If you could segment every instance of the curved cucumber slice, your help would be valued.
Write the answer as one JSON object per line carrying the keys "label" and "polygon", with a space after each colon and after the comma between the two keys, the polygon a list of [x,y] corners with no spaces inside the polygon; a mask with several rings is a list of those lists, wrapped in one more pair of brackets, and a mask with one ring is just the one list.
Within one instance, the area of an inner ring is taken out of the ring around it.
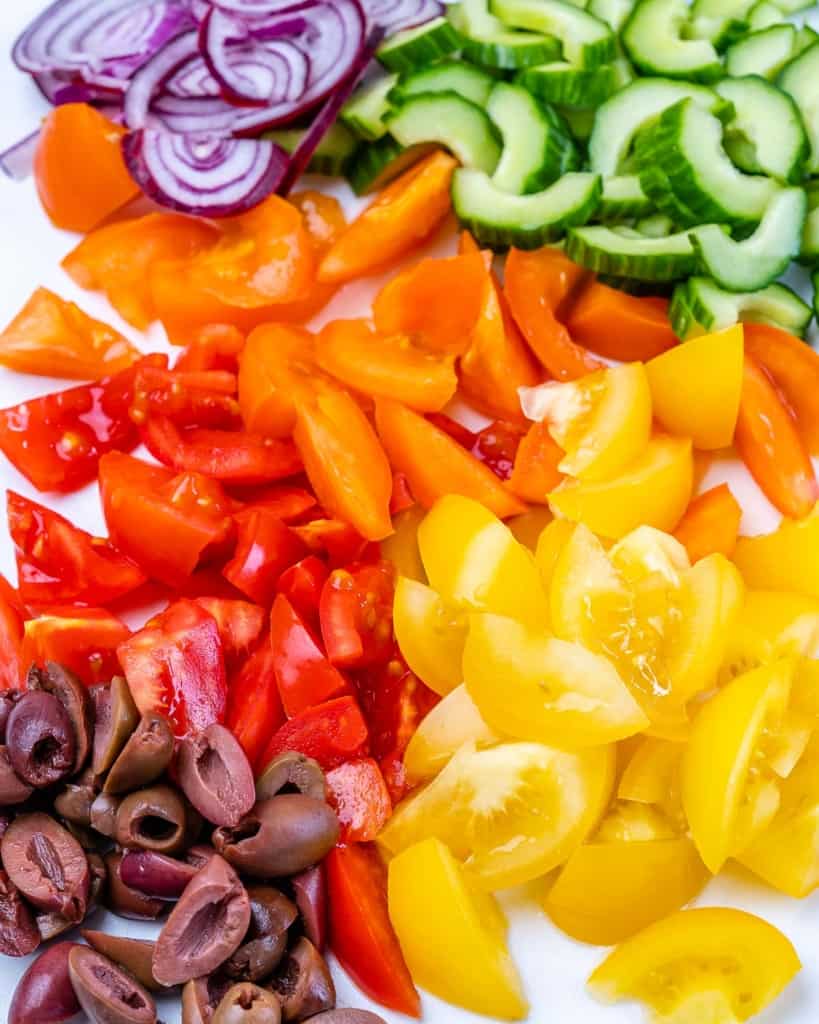
{"label": "curved cucumber slice", "polygon": [[500,190],[487,175],[475,170],[458,169],[453,176],[452,196],[454,209],[459,219],[474,235],[480,244],[499,249],[514,246],[524,249],[533,249],[560,238],[568,227],[585,223],[595,211],[600,195],[600,180],[598,176],[586,173],[568,173],[544,191],[524,196],[514,196]]}
{"label": "curved cucumber slice", "polygon": [[392,106],[388,97],[398,80],[397,73],[380,77],[359,88],[342,109],[339,116],[341,121],[360,137],[372,141],[382,137],[387,132],[385,120]]}
{"label": "curved cucumber slice", "polygon": [[769,0],[759,0],[749,10],[747,18],[749,27],[752,32],[760,31],[782,23],[782,10]]}
{"label": "curved cucumber slice", "polygon": [[704,109],[716,113],[727,105],[710,88],[661,78],[649,78],[636,81],[617,92],[598,109],[589,145],[591,169],[606,176],[616,175],[622,168],[636,135],[641,128],[668,108],[683,99],[689,98]]}
{"label": "curved cucumber slice", "polygon": [[494,171],[500,157],[501,147],[496,130],[484,110],[454,92],[444,92],[432,94],[423,93],[408,98],[387,121],[388,131],[404,147],[431,142],[438,143],[451,151],[463,165],[476,168],[489,174]]}
{"label": "curved cucumber slice", "polygon": [[769,28],[753,32],[729,48],[726,54],[725,69],[729,76],[738,77],[754,74],[769,79],[775,78],[783,67],[792,57],[796,39],[796,29],[792,24],[780,23]]}
{"label": "curved cucumber slice", "polygon": [[503,137],[503,150],[491,182],[503,191],[515,194],[527,194],[542,190],[566,172],[579,169],[580,157],[574,142],[563,128],[557,115],[544,107],[524,88],[509,83],[498,83],[491,93],[486,110]]}
{"label": "curved cucumber slice", "polygon": [[634,8],[636,0],[591,0],[588,7],[590,13],[605,23],[615,32],[619,32]]}
{"label": "curved cucumber slice", "polygon": [[377,50],[376,57],[390,71],[409,71],[427,66],[456,51],[459,45],[458,33],[445,17],[438,17],[419,26],[399,32],[387,39]]}
{"label": "curved cucumber slice", "polygon": [[612,94],[617,86],[614,65],[607,65],[591,69],[581,69],[564,62],[556,62],[526,69],[518,74],[520,84],[534,94],[548,102],[573,109],[593,110]]}
{"label": "curved cucumber slice", "polygon": [[715,87],[718,94],[735,105],[735,117],[725,124],[725,148],[737,166],[748,173],[762,173],[788,183],[801,182],[810,150],[810,146],[800,113],[794,101],[789,95],[759,76],[749,76],[744,78],[726,79]]}
{"label": "curved cucumber slice", "polygon": [[801,188],[784,189],[774,197],[756,231],[743,241],[733,241],[718,225],[706,225],[691,232],[691,239],[697,252],[702,269],[722,287],[735,292],[755,291],[767,286],[786,270],[792,260],[799,254],[807,205],[806,194]]}
{"label": "curved cucumber slice", "polygon": [[594,68],[609,62],[616,56],[616,40],[608,25],[579,7],[561,0],[491,0],[491,11],[508,26],[536,31],[557,37],[561,41],[564,59],[580,68]]}
{"label": "curved cucumber slice", "polygon": [[488,0],[462,0],[457,4],[449,6],[447,12],[448,17],[459,33],[462,55],[468,60],[485,67],[514,70],[559,59],[562,51],[559,41],[552,36],[524,31],[508,30],[500,20],[490,13]]}
{"label": "curved cucumber slice", "polygon": [[635,223],[634,228],[638,233],[647,237],[659,239],[668,237],[674,232],[674,226],[672,220],[667,216],[663,214],[653,214],[653,215],[645,217]]}
{"label": "curved cucumber slice", "polygon": [[622,30],[622,42],[633,64],[646,74],[710,82],[721,76],[722,66],[714,46],[709,40],[690,40],[682,37],[688,19],[689,9],[685,0],[640,0]]}
{"label": "curved cucumber slice", "polygon": [[495,84],[495,79],[485,71],[461,61],[445,61],[436,65],[401,76],[390,93],[390,101],[397,106],[411,96],[424,93],[454,92],[478,106],[484,107]]}
{"label": "curved cucumber slice", "polygon": [[819,209],[814,208],[808,212],[804,225],[799,258],[801,262],[811,266],[819,262]]}
{"label": "curved cucumber slice", "polygon": [[423,144],[404,148],[391,135],[386,135],[373,143],[363,143],[358,147],[347,161],[344,173],[351,186],[357,195],[363,195],[380,189],[430,152],[435,148],[433,144]]}
{"label": "curved cucumber slice", "polygon": [[[343,124],[334,123],[323,137],[311,158],[307,168],[308,173],[330,176],[342,174],[356,147],[356,139]],[[290,154],[298,145],[305,133],[303,129],[281,129],[268,132],[264,135],[279,145]]]}
{"label": "curved cucumber slice", "polygon": [[680,279],[694,272],[696,265],[696,254],[686,231],[660,238],[650,238],[628,228],[611,228],[603,226],[574,228],[569,232],[566,247],[567,254],[575,262],[593,271],[618,277],[624,277],[645,281],[666,281]]}
{"label": "curved cucumber slice", "polygon": [[596,218],[602,220],[615,220],[648,215],[654,207],[652,200],[646,195],[641,186],[639,178],[635,175],[612,176],[603,180],[603,188]]}
{"label": "curved cucumber slice", "polygon": [[784,67],[778,79],[779,86],[791,95],[800,110],[811,145],[811,153],[808,170],[812,174],[819,172],[819,42],[812,45]]}
{"label": "curved cucumber slice", "polygon": [[675,333],[683,339],[700,334],[722,330],[738,322],[758,322],[780,327],[802,337],[812,316],[812,309],[785,285],[773,284],[761,290],[740,293],[724,291],[708,277],[693,277],[675,289],[670,307],[669,314]]}

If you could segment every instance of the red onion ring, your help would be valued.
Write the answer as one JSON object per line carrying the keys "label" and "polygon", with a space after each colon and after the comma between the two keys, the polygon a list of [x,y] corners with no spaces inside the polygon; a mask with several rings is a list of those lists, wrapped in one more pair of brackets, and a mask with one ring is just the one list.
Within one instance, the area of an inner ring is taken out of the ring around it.
{"label": "red onion ring", "polygon": [[399,31],[418,26],[443,14],[445,10],[444,4],[436,0],[362,0],[369,22],[382,27],[387,35],[391,35]]}

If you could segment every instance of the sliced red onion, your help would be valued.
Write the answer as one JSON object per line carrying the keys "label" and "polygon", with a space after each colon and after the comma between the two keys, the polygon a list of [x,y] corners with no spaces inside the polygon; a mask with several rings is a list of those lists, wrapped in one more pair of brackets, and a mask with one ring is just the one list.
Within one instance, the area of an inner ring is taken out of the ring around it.
{"label": "sliced red onion", "polygon": [[211,0],[212,6],[230,14],[237,15],[245,19],[251,19],[259,17],[265,17],[272,14],[278,14],[295,6],[294,0]]}
{"label": "sliced red onion", "polygon": [[418,26],[443,14],[445,9],[444,4],[436,0],[362,0],[369,22],[382,27],[387,35],[391,35],[399,31]]}
{"label": "sliced red onion", "polygon": [[39,134],[39,129],[13,145],[0,154],[0,168],[5,175],[15,181],[22,181],[31,175]]}
{"label": "sliced red onion", "polygon": [[255,206],[279,187],[288,165],[288,156],[270,140],[229,139],[213,135],[179,135],[153,130],[137,130],[123,138],[123,151],[129,171],[146,195],[164,207],[195,215],[217,217],[238,214]]}
{"label": "sliced red onion", "polygon": [[231,136],[240,111],[237,107],[228,103],[220,97],[208,98],[184,97],[164,93],[153,101],[146,123],[148,127],[160,129],[179,134],[213,134]]}
{"label": "sliced red onion", "polygon": [[148,124],[151,101],[166,82],[182,67],[199,58],[198,35],[194,29],[181,33],[156,52],[151,59],[134,74],[127,89],[124,102],[124,122],[132,129],[142,128]]}
{"label": "sliced red onion", "polygon": [[67,103],[82,102],[93,104],[120,104],[124,89],[108,89],[85,82],[80,76],[54,72],[41,72],[32,74],[33,80],[45,98],[55,106]]}

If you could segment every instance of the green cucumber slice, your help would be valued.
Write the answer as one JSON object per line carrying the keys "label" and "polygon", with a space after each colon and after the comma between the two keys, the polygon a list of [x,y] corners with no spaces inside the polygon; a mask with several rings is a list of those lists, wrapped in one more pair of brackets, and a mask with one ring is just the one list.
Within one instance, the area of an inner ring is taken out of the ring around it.
{"label": "green cucumber slice", "polygon": [[670,217],[664,214],[656,213],[638,220],[633,227],[638,233],[647,237],[658,239],[667,237],[674,233],[674,224]]}
{"label": "green cucumber slice", "polygon": [[810,25],[804,25],[797,30],[793,56],[795,57],[811,46],[819,40],[819,34]]}
{"label": "green cucumber slice", "polygon": [[595,110],[580,110],[568,107],[555,106],[556,112],[563,118],[572,137],[577,143],[584,147],[590,137],[594,122]]}
{"label": "green cucumber slice", "polygon": [[792,96],[801,113],[811,146],[811,153],[808,165],[809,173],[816,174],[819,170],[819,41],[810,46],[785,66],[779,76],[777,84]]}
{"label": "green cucumber slice", "polygon": [[726,79],[715,87],[716,92],[734,105],[735,117],[725,124],[724,147],[734,162],[742,171],[765,174],[787,183],[797,183],[802,181],[810,149],[810,145],[799,110],[792,97],[761,77],[752,75],[747,77]]}
{"label": "green cucumber slice", "polygon": [[525,194],[541,191],[566,172],[580,169],[580,157],[575,143],[563,128],[557,115],[539,103],[527,89],[508,83],[498,83],[492,91],[486,107],[487,113],[503,137],[503,150],[492,179],[493,184],[505,192]]}
{"label": "green cucumber slice", "polygon": [[424,93],[454,92],[478,106],[484,107],[488,99],[496,80],[487,72],[462,61],[448,60],[432,66],[401,76],[390,93],[389,100],[397,106],[411,96]]}
{"label": "green cucumber slice", "polygon": [[819,262],[819,209],[815,208],[809,211],[806,217],[803,232],[799,257],[800,262],[812,266]]}
{"label": "green cucumber slice", "polygon": [[726,18],[703,16],[693,16],[689,24],[683,28],[683,38],[691,40],[708,40],[718,52],[722,52],[746,35],[750,29],[748,22],[741,19],[730,17]]}
{"label": "green cucumber slice", "polygon": [[644,216],[650,213],[654,207],[652,200],[645,194],[636,175],[622,175],[603,179],[603,187],[599,206],[595,216],[600,220],[616,220]]}
{"label": "green cucumber slice", "polygon": [[491,120],[482,108],[452,91],[432,94],[424,93],[408,97],[387,120],[388,131],[401,145],[406,147],[423,143],[437,143],[449,149],[464,166],[472,167],[490,174],[494,171],[500,157],[501,148],[498,134]]}
{"label": "green cucumber slice", "polygon": [[796,38],[796,30],[793,25],[780,23],[763,30],[753,32],[728,49],[725,60],[725,68],[728,75],[738,77],[754,74],[773,80],[792,57]]}
{"label": "green cucumber slice", "polygon": [[[325,134],[313,154],[307,168],[308,173],[329,176],[334,176],[342,174],[356,147],[356,141],[353,135],[343,124],[335,122]],[[272,140],[288,153],[293,152],[305,133],[303,129],[280,129],[266,132],[264,137]]]}
{"label": "green cucumber slice", "polygon": [[795,13],[809,8],[814,6],[814,0],[776,0],[777,5],[781,11],[787,14]]}
{"label": "green cucumber slice", "polygon": [[698,255],[702,271],[709,275],[722,287],[730,291],[739,292],[755,291],[763,288],[775,281],[799,254],[807,205],[806,193],[800,188],[782,189],[772,200],[756,231],[743,241],[733,241],[718,225],[706,225],[692,231],[690,236]]}
{"label": "green cucumber slice", "polygon": [[749,10],[747,18],[750,31],[754,32],[766,29],[770,27],[778,25],[782,23],[782,10],[769,0],[759,0]]}
{"label": "green cucumber slice", "polygon": [[356,195],[362,195],[379,190],[411,166],[436,148],[433,144],[424,144],[408,147],[404,147],[388,134],[373,143],[364,142],[355,150],[347,162],[344,173]]}
{"label": "green cucumber slice", "polygon": [[580,8],[559,0],[491,0],[491,11],[508,26],[536,31],[557,37],[561,41],[564,59],[578,67],[592,69],[609,62],[616,57],[616,43],[615,36],[606,24]]}
{"label": "green cucumber slice", "polygon": [[447,15],[459,34],[461,51],[464,58],[480,66],[506,70],[514,70],[559,59],[562,52],[560,42],[552,36],[524,31],[508,30],[501,21],[489,12],[489,0],[462,0],[447,8]]}
{"label": "green cucumber slice", "polygon": [[596,209],[600,194],[600,180],[598,176],[586,173],[568,173],[543,191],[523,196],[517,196],[501,191],[486,174],[471,169],[458,169],[453,176],[452,196],[454,210],[462,224],[472,232],[480,244],[499,249],[514,246],[524,249],[534,249],[561,237],[569,227],[587,222]]}
{"label": "green cucumber slice", "polygon": [[597,225],[571,229],[567,235],[566,254],[575,262],[593,271],[609,275],[644,281],[668,281],[680,279],[694,272],[697,263],[695,251],[686,231],[660,238],[647,237],[631,229]]}
{"label": "green cucumber slice", "polygon": [[588,7],[590,13],[605,23],[615,32],[619,33],[635,5],[636,0],[591,0]]}
{"label": "green cucumber slice", "polygon": [[565,62],[556,62],[526,69],[518,73],[517,81],[534,95],[548,102],[572,109],[594,110],[612,94],[617,86],[613,64],[590,69],[582,69]]}
{"label": "green cucumber slice", "polygon": [[633,64],[645,74],[705,82],[714,80],[722,76],[722,66],[716,49],[710,41],[684,39],[683,33],[688,21],[689,9],[685,0],[640,0],[622,29],[622,42]]}
{"label": "green cucumber slice", "polygon": [[780,327],[802,337],[812,316],[812,309],[789,288],[780,284],[773,284],[761,290],[740,293],[725,291],[709,278],[697,276],[678,286],[673,293],[669,314],[675,332],[682,340],[696,335],[722,330],[738,322],[758,322]]}
{"label": "green cucumber slice", "polygon": [[443,16],[431,20],[420,26],[399,32],[387,39],[377,50],[376,57],[388,70],[404,72],[428,66],[456,51],[459,45],[459,37],[457,32],[449,21]]}
{"label": "green cucumber slice", "polygon": [[383,75],[359,88],[341,110],[339,118],[346,126],[361,138],[372,141],[382,137],[386,132],[385,119],[392,107],[388,96],[398,81],[398,74]]}

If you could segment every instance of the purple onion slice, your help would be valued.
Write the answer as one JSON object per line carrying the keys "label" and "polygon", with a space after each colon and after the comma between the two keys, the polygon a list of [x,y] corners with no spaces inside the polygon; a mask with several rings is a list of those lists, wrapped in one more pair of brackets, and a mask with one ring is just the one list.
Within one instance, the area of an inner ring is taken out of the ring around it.
{"label": "purple onion slice", "polygon": [[35,152],[40,134],[38,130],[19,141],[0,154],[0,169],[8,177],[15,181],[25,180],[32,173]]}
{"label": "purple onion slice", "polygon": [[132,77],[125,96],[124,105],[124,119],[129,128],[136,129],[145,127],[149,122],[151,101],[161,88],[179,69],[198,57],[198,36],[195,30],[183,31],[155,53]]}
{"label": "purple onion slice", "polygon": [[418,26],[443,14],[445,10],[444,4],[436,0],[362,0],[363,5],[369,22],[384,29],[386,35],[391,35],[399,31]]}

